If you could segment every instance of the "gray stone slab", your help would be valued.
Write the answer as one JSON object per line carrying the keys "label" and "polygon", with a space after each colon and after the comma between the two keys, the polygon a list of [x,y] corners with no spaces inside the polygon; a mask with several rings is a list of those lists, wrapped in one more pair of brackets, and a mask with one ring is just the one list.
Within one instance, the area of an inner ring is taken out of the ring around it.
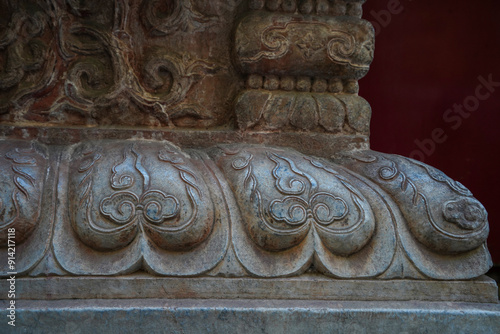
{"label": "gray stone slab", "polygon": [[274,333],[426,333],[452,334],[465,333],[498,333],[500,329],[500,304],[442,303],[408,302],[346,302],[279,300],[170,300],[150,299],[148,300],[75,300],[53,301],[19,301],[16,316],[15,328],[7,325],[6,309],[7,301],[0,301],[1,310],[0,317],[4,323],[0,324],[1,332],[6,333],[121,333]]}
{"label": "gray stone slab", "polygon": [[[212,299],[287,299],[310,300],[341,300],[396,301],[414,300],[419,301],[438,301],[492,303],[498,302],[497,285],[493,279],[483,276],[475,280],[463,281],[392,280],[340,280],[312,274],[291,278],[261,279],[257,278],[225,278],[217,277],[183,278],[153,277],[145,273],[118,277],[60,277],[38,278],[21,278],[16,280],[16,298],[38,300],[49,299],[107,299],[164,298],[178,299],[189,298]],[[8,280],[0,280],[0,291],[8,291]],[[7,297],[2,295],[0,299]]]}

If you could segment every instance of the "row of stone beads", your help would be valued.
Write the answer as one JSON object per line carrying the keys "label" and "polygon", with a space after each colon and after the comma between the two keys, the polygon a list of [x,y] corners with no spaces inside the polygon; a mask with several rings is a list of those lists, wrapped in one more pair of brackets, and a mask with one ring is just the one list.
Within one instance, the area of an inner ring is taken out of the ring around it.
{"label": "row of stone beads", "polygon": [[287,76],[281,77],[274,75],[270,75],[264,76],[256,74],[252,74],[248,76],[247,83],[247,88],[254,89],[258,89],[292,91],[306,92],[325,93],[323,92],[337,93],[358,94],[359,90],[358,81],[350,79],[342,81],[340,78],[333,78],[329,80],[318,78],[313,78],[305,76],[300,76],[296,78],[292,76]]}
{"label": "row of stone beads", "polygon": [[361,18],[362,14],[362,5],[363,1],[327,0],[250,0],[250,8],[256,10],[263,9],[265,8],[271,11],[282,11],[292,13],[299,12],[303,14],[308,14],[327,15],[338,16],[347,15]]}

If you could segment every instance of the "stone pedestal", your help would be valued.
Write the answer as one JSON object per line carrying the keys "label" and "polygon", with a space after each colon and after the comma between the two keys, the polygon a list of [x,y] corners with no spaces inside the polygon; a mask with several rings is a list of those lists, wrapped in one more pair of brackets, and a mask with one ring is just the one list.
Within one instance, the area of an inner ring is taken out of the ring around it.
{"label": "stone pedestal", "polygon": [[374,33],[372,25],[361,18],[363,0],[219,1],[186,0],[44,1],[0,1],[0,238],[0,286],[3,326],[16,332],[92,332],[107,333],[146,332],[348,332],[497,333],[500,320],[496,283],[484,276],[492,264],[486,244],[489,228],[486,210],[463,185],[430,166],[408,158],[372,151],[369,146],[370,104],[359,95],[358,81],[367,73],[374,54]]}
{"label": "stone pedestal", "polygon": [[[122,300],[84,300],[26,301],[18,313],[17,327],[9,332],[16,333],[34,332],[39,333],[135,333],[139,330],[144,332],[187,333],[365,333],[418,333],[435,334],[498,333],[500,321],[500,306],[496,304],[487,304],[443,302],[388,302],[384,301],[372,302],[363,301],[273,300],[230,300],[196,299],[171,300],[157,299],[146,300],[142,299]],[[6,312],[1,311],[3,319]]]}

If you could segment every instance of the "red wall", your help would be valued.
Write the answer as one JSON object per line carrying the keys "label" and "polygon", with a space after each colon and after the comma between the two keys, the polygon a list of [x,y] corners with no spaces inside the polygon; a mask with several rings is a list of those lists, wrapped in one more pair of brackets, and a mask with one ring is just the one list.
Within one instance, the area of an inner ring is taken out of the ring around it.
{"label": "red wall", "polygon": [[[500,264],[500,155],[500,34],[500,0],[368,0],[364,7],[364,18],[377,24],[375,59],[368,75],[360,81],[360,95],[369,101],[373,110],[371,129],[371,147],[375,150],[417,158],[443,171],[449,176],[463,183],[488,210],[490,226],[488,246],[496,264]],[[487,81],[489,77],[496,83],[496,87],[485,88],[480,76]],[[458,111],[461,105],[463,112]]]}

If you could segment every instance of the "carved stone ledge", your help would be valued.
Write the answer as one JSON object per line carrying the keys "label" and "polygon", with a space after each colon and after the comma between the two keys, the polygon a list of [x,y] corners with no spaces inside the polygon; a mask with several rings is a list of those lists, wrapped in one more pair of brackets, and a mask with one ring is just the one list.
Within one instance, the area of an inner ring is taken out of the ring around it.
{"label": "carved stone ledge", "polygon": [[[1,260],[0,269],[2,275],[14,271],[22,275],[33,269],[41,260],[48,250],[53,231],[56,185],[56,173],[59,162],[58,156],[52,153],[44,146],[40,144],[21,141],[0,141],[0,169],[2,173],[0,177],[0,256]],[[8,257],[14,253],[14,267],[9,264]]]}
{"label": "carved stone ledge", "polygon": [[[359,96],[358,80],[366,74],[373,59],[374,28],[361,17],[363,0],[174,0],[86,1],[66,0],[0,1],[0,267],[1,278],[17,274],[17,294],[19,299],[125,298],[270,299],[402,301],[406,300],[493,303],[497,301],[497,285],[483,276],[492,265],[486,245],[489,228],[486,210],[465,187],[432,167],[407,158],[369,150],[370,104]],[[11,235],[15,234],[15,267],[9,265]],[[0,280],[0,289],[8,291],[9,281]],[[31,312],[19,309],[20,317]],[[488,319],[498,319],[498,312]]]}
{"label": "carved stone ledge", "polygon": [[[23,255],[32,261],[21,273],[32,275],[119,275],[145,270],[154,275],[173,276],[277,277],[298,276],[311,271],[338,278],[368,278],[391,279],[398,278],[459,280],[477,277],[489,270],[491,262],[485,243],[488,232],[487,213],[467,189],[433,168],[410,159],[369,151],[353,151],[336,155],[336,164],[329,159],[302,154],[289,148],[242,144],[221,145],[203,149],[182,149],[166,141],[135,140],[120,141],[89,141],[71,146],[51,146],[45,149],[23,141],[1,141],[6,151],[4,164],[10,164],[11,175],[6,174],[2,204],[4,209],[2,237],[6,241],[9,227],[15,224],[20,243],[31,234],[21,245],[28,245]],[[24,200],[27,195],[40,199],[28,203]],[[41,159],[51,156],[51,167]],[[30,219],[22,220],[23,215],[29,215]],[[36,183],[45,178],[50,181]]]}
{"label": "carved stone ledge", "polygon": [[[196,278],[170,278],[152,277],[143,273],[137,274],[118,277],[53,277],[49,280],[42,278],[23,278],[16,280],[18,299],[23,300],[23,306],[29,299],[45,299],[49,300],[78,299],[194,299],[202,300],[213,299],[230,299],[243,300],[248,303],[255,299],[276,300],[317,300],[330,301],[334,300],[395,301],[414,301],[486,303],[496,303],[498,290],[494,281],[484,275],[474,280],[449,282],[421,280],[334,280],[319,275],[309,274],[294,278],[281,278],[273,279],[208,277]],[[1,280],[0,289],[8,289],[7,280]]]}
{"label": "carved stone ledge", "polygon": [[238,131],[221,129],[217,130],[201,130],[191,131],[140,129],[107,128],[97,127],[57,127],[21,126],[2,124],[0,128],[0,140],[15,140],[19,139],[36,141],[48,145],[62,145],[75,144],[90,140],[146,140],[167,141],[184,148],[208,148],[218,144],[245,143],[288,147],[299,150],[307,154],[320,155],[327,157],[332,156],[340,151],[365,150],[369,148],[369,139],[367,135],[322,133],[310,132],[245,131]]}

